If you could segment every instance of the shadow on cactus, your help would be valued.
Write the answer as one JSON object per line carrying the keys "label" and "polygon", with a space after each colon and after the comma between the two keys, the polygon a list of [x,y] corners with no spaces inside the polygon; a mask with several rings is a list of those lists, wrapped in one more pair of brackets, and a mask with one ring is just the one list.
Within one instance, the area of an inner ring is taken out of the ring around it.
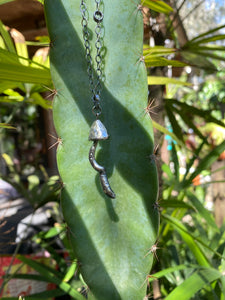
{"label": "shadow on cactus", "polygon": [[[88,140],[89,130],[94,118],[92,111],[92,107],[83,42],[80,11],[78,2],[68,1],[58,1],[46,0],[45,5],[45,11],[50,37],[53,43],[50,54],[52,79],[58,92],[55,98],[53,108],[54,121],[57,132],[63,142],[58,148],[57,155],[58,168],[65,187],[62,192],[62,206],[65,219],[71,232],[71,240],[75,253],[81,264],[81,273],[90,290],[90,299],[143,299],[146,293],[147,277],[152,263],[153,255],[145,256],[147,250],[154,245],[157,237],[159,220],[158,211],[153,207],[157,199],[158,184],[156,167],[151,162],[149,157],[153,151],[153,130],[150,118],[138,119],[147,101],[147,76],[145,67],[142,62],[138,63],[137,46],[142,52],[143,44],[143,22],[141,13],[134,15],[135,4],[127,0],[104,3],[104,35],[105,59],[104,71],[105,77],[101,102],[102,114],[100,118],[106,127],[110,136],[109,140],[101,142],[96,157],[97,162],[106,168],[110,183],[116,195],[116,200],[109,199],[102,191],[99,180],[99,176],[89,163],[88,154],[92,143]],[[87,1],[87,6],[90,11],[94,11],[95,2]],[[95,24],[90,18],[89,29],[94,32]],[[128,54],[127,47],[127,39],[131,48]],[[90,41],[94,50],[94,38]],[[58,20],[63,20],[59,25]],[[123,18],[120,17],[123,10]]]}

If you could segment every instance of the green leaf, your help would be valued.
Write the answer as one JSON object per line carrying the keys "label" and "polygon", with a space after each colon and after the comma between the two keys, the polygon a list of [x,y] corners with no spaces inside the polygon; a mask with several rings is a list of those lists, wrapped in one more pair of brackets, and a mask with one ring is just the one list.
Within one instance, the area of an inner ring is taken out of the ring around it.
{"label": "green leaf", "polygon": [[193,206],[183,201],[181,201],[174,199],[170,199],[170,198],[167,200],[160,200],[160,206],[164,208],[170,207],[171,208],[184,208],[188,209],[195,210],[195,206],[193,204]]}
{"label": "green leaf", "polygon": [[31,67],[38,67],[38,66],[42,67],[44,66],[49,69],[49,57],[48,52],[49,54],[49,50],[46,46],[45,48],[41,47],[43,48],[38,49],[35,53],[32,58],[32,60],[30,64]]}
{"label": "green leaf", "polygon": [[[47,70],[49,70],[49,67],[44,65],[43,63],[40,63],[34,60],[32,60],[28,58],[21,56],[15,53],[12,53],[4,49],[1,49],[0,47],[0,62],[7,63],[5,62],[10,63],[14,65],[21,65],[20,61],[19,60],[21,59],[27,61],[30,65],[31,63],[32,67],[39,68]],[[34,56],[35,58],[35,55]]]}
{"label": "green leaf", "polygon": [[63,279],[64,282],[69,282],[76,272],[76,271],[78,267],[78,266],[77,262],[74,261],[68,269],[68,270]]}
{"label": "green leaf", "polygon": [[179,183],[179,174],[180,176],[179,169],[179,161],[177,153],[176,147],[173,141],[172,143],[172,152],[171,150],[172,154],[171,159],[174,164],[174,172],[175,170],[174,174],[176,178],[176,179]]}
{"label": "green leaf", "polygon": [[0,127],[3,128],[8,129],[12,129],[16,130],[16,127],[13,127],[12,125],[4,123],[0,123]]}
{"label": "green leaf", "polygon": [[[225,254],[225,248],[224,246],[223,253],[223,258],[221,260],[221,264],[219,268],[219,269],[223,275],[225,271],[225,258],[224,260]],[[225,293],[225,276],[222,276],[221,279],[221,284],[222,286],[221,289],[224,297]],[[223,300],[225,299],[223,298],[222,298]]]}
{"label": "green leaf", "polygon": [[0,63],[0,80],[12,81],[16,81],[16,82],[20,81],[26,83],[35,83],[39,84],[50,85],[51,81],[51,78],[49,70],[35,68],[24,66],[20,64],[4,63]]}
{"label": "green leaf", "polygon": [[211,71],[217,71],[217,70],[214,64],[210,62],[207,58],[201,55],[195,53],[191,53],[194,51],[185,50],[180,52],[182,57],[183,57],[184,61],[188,62],[191,66],[193,66],[204,69]]}
{"label": "green leaf", "polygon": [[176,50],[178,49],[172,48],[166,48],[163,46],[159,46],[149,47],[149,45],[144,45],[143,48],[143,56],[145,57],[149,55],[154,56],[158,56],[159,54],[159,56],[172,54],[178,51]]}
{"label": "green leaf", "polygon": [[206,58],[210,58],[222,61],[225,61],[225,57],[220,55],[215,54],[208,52],[202,51],[198,51],[194,49],[190,51],[192,51],[192,53],[194,53],[199,56],[205,57]]}
{"label": "green leaf", "polygon": [[52,101],[44,99],[39,93],[33,93],[30,95],[30,99],[27,100],[27,101],[32,103],[33,104],[38,105],[44,108],[45,109],[52,109]]}
{"label": "green leaf", "polygon": [[5,91],[4,89],[4,94],[9,96],[9,98],[16,99],[19,101],[23,101],[24,100],[24,96],[21,96],[21,94],[17,92],[12,89],[6,89]]}
{"label": "green leaf", "polygon": [[214,148],[209,154],[202,159],[194,172],[190,175],[188,179],[187,179],[183,182],[182,186],[185,187],[189,186],[195,177],[200,174],[203,170],[207,170],[212,164],[213,162],[217,160],[219,156],[225,149],[225,141],[219,145]]}
{"label": "green leaf", "polygon": [[196,156],[197,158],[201,152],[201,151],[203,147],[206,143],[207,136],[206,139],[202,141],[202,142],[197,149],[196,149],[194,154],[188,163],[187,163],[186,167],[186,171],[183,178],[183,180],[184,182],[191,168],[194,164],[196,160]]}
{"label": "green leaf", "polygon": [[164,164],[162,166],[162,171],[166,173],[169,179],[172,181],[174,180],[174,176],[169,166],[170,165]]}
{"label": "green leaf", "polygon": [[197,36],[191,40],[186,44],[190,44],[188,43],[192,44],[195,40],[196,41],[202,38],[203,37],[207,37],[205,36],[210,35],[215,32],[219,30],[224,28],[225,26],[225,25],[222,25],[218,27],[212,29]]}
{"label": "green leaf", "polygon": [[4,49],[5,50],[6,50],[6,46],[4,41],[1,35],[0,36],[0,48]]}
{"label": "green leaf", "polygon": [[165,3],[165,2],[158,0],[144,0],[142,3],[142,5],[151,9],[157,12],[168,14],[172,12],[173,11],[172,7]]}
{"label": "green leaf", "polygon": [[0,5],[10,2],[14,1],[16,0],[0,0]]}
{"label": "green leaf", "polygon": [[[22,298],[14,297],[2,297],[1,300],[18,300],[22,299],[27,300],[42,300],[42,299],[46,300],[55,299],[55,297],[59,297],[65,295],[66,295],[66,293],[59,289],[53,289],[55,290],[51,290],[38,293],[27,296],[26,294],[25,298],[21,297]],[[77,299],[79,298],[75,298],[73,299]],[[85,299],[84,297],[83,299]]]}
{"label": "green leaf", "polygon": [[185,300],[189,300],[199,291],[207,286],[212,282],[221,278],[222,274],[217,270],[213,268],[204,268],[203,270],[199,270],[197,271],[188,278],[181,284],[172,291],[166,298],[166,300],[175,300],[180,299]]}
{"label": "green leaf", "polygon": [[17,30],[13,28],[11,31],[11,35],[14,41],[16,49],[17,55],[21,57],[19,60],[22,65],[28,66],[29,64],[28,59],[29,59],[27,46],[26,45],[24,36]]}
{"label": "green leaf", "polygon": [[188,49],[191,51],[200,51],[198,52],[209,51],[213,52],[216,51],[225,51],[225,46],[222,46],[214,44],[209,44],[202,46],[198,45],[194,46],[196,45],[190,45],[190,49],[189,47],[185,48]]}
{"label": "green leaf", "polygon": [[63,282],[62,274],[61,274],[54,269],[51,268],[43,264],[33,260],[21,255],[18,255],[18,259],[28,265],[39,273],[48,281],[56,284],[63,291],[76,299],[81,300],[86,299],[69,284],[65,282]]}
{"label": "green leaf", "polygon": [[[193,265],[184,264],[186,265],[178,265],[174,267],[167,268],[155,273],[154,272],[154,277],[159,278],[161,278],[175,272],[183,270],[193,270],[193,271],[197,269],[202,269],[202,266],[191,264]],[[149,279],[149,283],[150,283],[156,279],[150,277]]]}
{"label": "green leaf", "polygon": [[1,21],[0,19],[0,33],[2,36],[6,46],[9,52],[14,53],[16,53],[16,51],[10,35]]}
{"label": "green leaf", "polygon": [[180,140],[178,139],[176,135],[168,130],[167,129],[156,122],[152,120],[153,126],[155,128],[166,135],[169,135],[173,140],[177,142],[177,144],[178,144],[183,147],[186,147],[184,143]]}
{"label": "green leaf", "polygon": [[195,115],[203,118],[207,123],[211,123],[211,122],[223,127],[225,127],[225,123],[219,120],[212,116],[211,111],[212,110],[207,110],[199,109],[193,106],[191,106],[186,103],[181,102],[175,99],[169,99],[168,101],[172,103],[170,104],[175,104],[180,107],[183,111],[189,112],[192,114],[190,115]]}
{"label": "green leaf", "polygon": [[193,45],[193,46],[196,45],[208,43],[217,41],[224,40],[225,38],[225,34],[219,34],[221,35],[210,36],[212,37],[207,37],[203,39],[190,43],[189,44],[189,48],[190,50],[190,46]]}
{"label": "green leaf", "polygon": [[209,267],[211,266],[204,253],[201,248],[200,248],[196,242],[197,238],[194,238],[193,236],[179,220],[171,216],[164,214],[163,213],[162,217],[173,226],[176,231],[178,231],[184,241],[187,245],[190,250],[191,250],[197,261],[201,266]]}
{"label": "green leaf", "polygon": [[5,90],[10,89],[15,89],[17,88],[23,91],[24,93],[25,91],[23,84],[19,83],[21,82],[4,81],[0,81],[0,93],[3,93]]}
{"label": "green leaf", "polygon": [[46,232],[47,231],[43,231],[39,232],[36,236],[35,234],[35,240],[36,238],[39,239],[47,239],[52,238],[58,235],[60,235],[58,234],[64,230],[64,228],[62,227],[55,226],[51,228]]}
{"label": "green leaf", "polygon": [[173,108],[170,102],[170,100],[166,100],[166,103],[165,107],[167,114],[168,117],[173,130],[173,132],[179,141],[182,141],[183,145],[184,143],[184,136],[181,128],[177,120],[176,119],[175,115],[173,114],[172,109]]}
{"label": "green leaf", "polygon": [[198,199],[192,192],[188,191],[187,192],[187,196],[189,200],[190,200],[192,204],[197,210],[200,216],[205,219],[205,220],[209,226],[217,231],[219,231],[219,230],[211,213],[206,209],[204,207],[200,201]]}
{"label": "green leaf", "polygon": [[[187,125],[187,127],[193,129],[193,130],[196,135],[200,137],[200,139],[205,140],[205,141],[208,145],[207,139],[206,141],[205,137],[194,123],[193,120],[192,122],[193,116],[191,115],[191,111],[188,112],[181,109],[177,109],[176,107],[173,107],[173,109],[176,113],[180,115],[180,116]],[[188,113],[189,115],[186,114]]]}
{"label": "green leaf", "polygon": [[193,84],[186,82],[185,82],[171,78],[166,77],[154,76],[148,76],[148,85],[164,85],[168,84],[181,85],[190,86]]}
{"label": "green leaf", "polygon": [[182,67],[186,66],[187,64],[183,62],[174,60],[170,60],[163,57],[149,56],[145,56],[144,59],[146,67],[154,67],[165,66]]}
{"label": "green leaf", "polygon": [[8,279],[14,278],[15,279],[33,280],[38,281],[44,281],[48,282],[48,280],[42,276],[41,275],[33,274],[18,274],[10,273],[12,274],[4,275],[3,278]]}

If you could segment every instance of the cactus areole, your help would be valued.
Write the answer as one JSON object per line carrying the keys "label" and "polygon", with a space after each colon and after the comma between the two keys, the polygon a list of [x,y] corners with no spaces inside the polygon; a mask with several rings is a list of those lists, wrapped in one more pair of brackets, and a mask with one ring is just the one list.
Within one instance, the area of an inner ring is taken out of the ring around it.
{"label": "cactus areole", "polygon": [[152,266],[153,254],[150,250],[157,240],[159,221],[159,213],[156,205],[158,189],[157,171],[154,160],[150,159],[153,154],[153,131],[151,119],[143,112],[147,102],[148,92],[146,68],[141,58],[143,47],[143,16],[138,8],[139,2],[128,0],[45,0],[45,11],[47,24],[52,45],[50,52],[50,66],[53,82],[57,92],[54,100],[53,109],[54,122],[58,135],[62,141],[57,148],[57,164],[64,186],[61,195],[61,204],[65,220],[68,224],[73,250],[80,263],[80,270],[89,290],[88,299],[109,300],[141,300],[146,296],[147,278]]}

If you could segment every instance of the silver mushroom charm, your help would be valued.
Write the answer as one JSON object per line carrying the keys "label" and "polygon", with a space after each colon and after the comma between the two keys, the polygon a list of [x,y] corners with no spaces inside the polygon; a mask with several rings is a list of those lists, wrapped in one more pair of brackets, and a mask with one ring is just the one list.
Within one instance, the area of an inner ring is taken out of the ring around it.
{"label": "silver mushroom charm", "polygon": [[111,198],[115,198],[116,196],[112,189],[111,189],[106,173],[105,168],[97,163],[95,159],[95,153],[97,146],[99,140],[104,140],[108,139],[109,136],[105,127],[101,121],[97,119],[93,123],[90,129],[89,138],[89,140],[93,141],[93,143],[90,149],[89,154],[89,160],[92,166],[95,170],[99,172],[100,176],[100,180],[102,187],[103,190],[106,195]]}

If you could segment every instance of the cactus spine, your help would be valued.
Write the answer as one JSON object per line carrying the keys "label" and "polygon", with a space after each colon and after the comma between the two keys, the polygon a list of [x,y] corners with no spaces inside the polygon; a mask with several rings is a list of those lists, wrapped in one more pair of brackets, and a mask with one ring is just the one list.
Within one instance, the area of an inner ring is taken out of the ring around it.
{"label": "cactus spine", "polygon": [[[102,95],[102,114],[101,119],[105,125],[110,136],[109,140],[100,142],[100,147],[96,150],[98,162],[106,168],[110,183],[116,195],[115,199],[108,198],[102,191],[98,176],[88,161],[88,155],[91,143],[88,139],[90,127],[94,120],[90,95],[82,33],[80,6],[80,0],[45,0],[45,9],[47,24],[51,40],[53,44],[50,54],[52,79],[58,92],[54,100],[53,110],[55,127],[62,142],[57,151],[57,161],[60,174],[65,186],[62,192],[62,206],[65,219],[71,231],[71,240],[74,251],[81,264],[81,270],[83,277],[90,289],[89,298],[101,300],[109,299],[136,300],[144,298],[147,282],[143,284],[151,268],[153,257],[151,253],[146,256],[147,252],[155,243],[157,237],[159,221],[158,212],[154,207],[157,197],[158,184],[156,167],[150,156],[153,152],[153,132],[150,118],[143,114],[143,109],[146,105],[147,99],[147,77],[144,63],[140,58],[142,51],[143,26],[142,15],[134,1],[128,0],[104,0],[104,70],[105,78]],[[92,38],[91,42],[94,58],[95,26],[92,16],[95,9],[95,1],[87,0],[86,2],[89,12],[89,27]]]}

